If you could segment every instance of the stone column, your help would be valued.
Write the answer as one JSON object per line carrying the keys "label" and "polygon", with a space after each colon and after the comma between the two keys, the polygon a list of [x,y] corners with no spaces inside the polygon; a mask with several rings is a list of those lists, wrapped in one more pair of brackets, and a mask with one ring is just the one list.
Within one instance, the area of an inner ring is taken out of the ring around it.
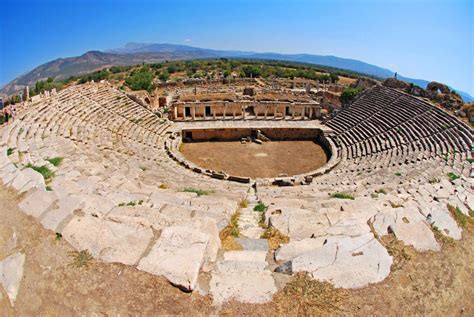
{"label": "stone column", "polygon": [[312,119],[313,107],[310,107],[309,110],[309,119],[311,120]]}
{"label": "stone column", "polygon": [[242,116],[245,121],[246,115],[246,107],[244,106],[241,107],[242,112]]}
{"label": "stone column", "polygon": [[223,116],[224,121],[226,118],[227,105],[226,102],[224,105]]}
{"label": "stone column", "polygon": [[273,119],[276,119],[277,117],[277,107],[275,104],[274,106]]}
{"label": "stone column", "polygon": [[216,121],[216,108],[214,105],[211,109],[212,111],[214,121],[215,119]]}
{"label": "stone column", "polygon": [[283,119],[285,119],[287,114],[286,113],[286,109],[287,109],[286,105],[283,105]]}
{"label": "stone column", "polygon": [[294,119],[295,117],[295,105],[291,105],[290,107],[291,113],[291,118]]}
{"label": "stone column", "polygon": [[[173,111],[175,120],[176,119],[178,119],[178,111],[177,107],[179,106],[175,105]],[[185,116],[185,111],[184,114]]]}
{"label": "stone column", "polygon": [[266,105],[265,107],[264,118],[267,119],[268,110],[268,106]]}
{"label": "stone column", "polygon": [[194,104],[191,109],[191,113],[193,121],[195,120],[195,114],[196,110],[195,112],[196,108],[195,110],[196,106]]}

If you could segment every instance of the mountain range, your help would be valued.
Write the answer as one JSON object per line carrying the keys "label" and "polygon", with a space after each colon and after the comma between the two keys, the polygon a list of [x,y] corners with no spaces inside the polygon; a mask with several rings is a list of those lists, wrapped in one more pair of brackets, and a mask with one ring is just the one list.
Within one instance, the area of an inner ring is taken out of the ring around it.
{"label": "mountain range", "polygon": [[[41,65],[29,72],[18,77],[0,89],[0,94],[9,95],[21,89],[26,85],[32,85],[37,81],[52,77],[58,80],[91,72],[96,70],[115,65],[131,65],[143,63],[154,63],[169,60],[177,60],[207,58],[240,58],[253,59],[276,60],[306,63],[346,70],[382,79],[394,76],[394,71],[357,60],[330,56],[306,54],[284,54],[269,52],[262,53],[249,51],[217,50],[194,47],[185,45],[165,44],[127,43],[124,47],[103,51],[91,51],[76,57],[60,58]],[[398,75],[399,79],[413,83],[423,88],[428,84],[428,80],[410,78]],[[456,90],[466,102],[473,102],[474,98],[467,93]]]}

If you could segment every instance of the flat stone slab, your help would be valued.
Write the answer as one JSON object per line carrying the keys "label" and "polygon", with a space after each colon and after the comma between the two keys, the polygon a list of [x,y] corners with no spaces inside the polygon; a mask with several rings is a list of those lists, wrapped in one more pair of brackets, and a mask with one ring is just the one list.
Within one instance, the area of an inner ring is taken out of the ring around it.
{"label": "flat stone slab", "polygon": [[63,234],[66,240],[79,250],[87,249],[93,256],[105,262],[117,262],[129,265],[135,265],[147,248],[153,237],[152,229],[139,225],[124,224],[105,220],[90,216],[74,217],[64,229]]}
{"label": "flat stone slab", "polygon": [[55,192],[51,192],[39,190],[36,190],[30,194],[20,202],[19,207],[25,214],[30,215],[38,219],[58,198]]}
{"label": "flat stone slab", "polygon": [[359,288],[364,287],[372,283],[377,283],[382,281],[389,275],[392,262],[392,258],[384,247],[374,238],[372,234],[365,234],[358,237],[332,237],[321,247],[297,257],[291,261],[291,267],[293,272],[298,272],[303,271],[311,273],[315,279],[332,283],[337,287],[348,288]]}
{"label": "flat stone slab", "polygon": [[203,264],[206,255],[206,251],[209,241],[209,236],[201,232],[187,227],[175,226],[163,229],[160,237],[151,250],[149,254],[140,261],[137,269],[158,275],[162,275],[168,279],[172,284],[191,292],[196,286],[200,269]]}
{"label": "flat stone slab", "polygon": [[61,224],[72,218],[74,210],[80,210],[81,206],[82,198],[73,196],[65,197],[58,200],[56,208],[52,208],[43,216],[41,220],[41,224],[47,229],[57,232],[61,232]]}
{"label": "flat stone slab", "polygon": [[229,251],[224,253],[224,260],[227,261],[237,261],[256,262],[266,262],[267,251]]}
{"label": "flat stone slab", "polygon": [[391,227],[396,238],[403,241],[407,244],[412,245],[416,250],[421,251],[438,251],[441,249],[438,243],[435,238],[433,233],[426,223],[422,222],[407,223],[399,222]]}
{"label": "flat stone slab", "polygon": [[250,272],[247,270],[237,271],[231,272],[225,271],[222,273],[213,273],[210,283],[210,292],[213,297],[213,303],[216,305],[220,305],[232,299],[245,303],[259,304],[271,301],[273,294],[277,292],[277,289],[273,278],[270,271],[267,270],[259,272]]}
{"label": "flat stone slab", "polygon": [[283,244],[275,253],[275,259],[278,261],[288,261],[302,254],[310,252],[323,246],[323,245],[327,239],[326,237],[320,237],[316,238],[307,238],[297,241],[292,241],[287,244]]}
{"label": "flat stone slab", "polygon": [[25,255],[21,253],[17,253],[10,256],[0,262],[0,283],[3,287],[7,294],[11,304],[13,307],[19,290],[21,281],[23,277],[23,269],[25,261]]}
{"label": "flat stone slab", "polygon": [[435,208],[431,209],[429,213],[427,218],[431,225],[439,229],[441,233],[454,239],[457,240],[461,239],[462,235],[462,229],[458,226],[456,222],[452,217],[447,207],[443,207],[442,205],[437,205]]}

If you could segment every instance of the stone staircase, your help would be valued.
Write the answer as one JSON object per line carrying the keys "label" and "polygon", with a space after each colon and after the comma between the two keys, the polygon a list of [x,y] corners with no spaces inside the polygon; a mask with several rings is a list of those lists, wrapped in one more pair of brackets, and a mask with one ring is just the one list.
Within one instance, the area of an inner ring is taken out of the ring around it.
{"label": "stone staircase", "polygon": [[228,251],[223,254],[223,259],[217,262],[213,272],[210,284],[210,290],[213,296],[214,304],[219,305],[231,299],[237,300],[241,302],[252,303],[262,303],[270,301],[273,294],[277,291],[268,260],[271,256],[268,251],[268,241],[260,238],[264,230],[260,226],[259,222],[262,212],[254,211],[254,207],[259,203],[255,190],[252,186],[247,197],[248,203],[248,207],[241,209],[241,214],[239,219],[240,237],[235,240],[242,246],[243,250],[235,251]]}
{"label": "stone staircase", "polygon": [[256,195],[255,188],[251,187],[247,196],[248,205],[246,208],[242,208],[240,212],[239,223],[240,232],[241,236],[245,237],[249,239],[259,239],[263,232],[264,231],[259,224],[262,213],[254,210],[255,206],[258,206],[259,201]]}

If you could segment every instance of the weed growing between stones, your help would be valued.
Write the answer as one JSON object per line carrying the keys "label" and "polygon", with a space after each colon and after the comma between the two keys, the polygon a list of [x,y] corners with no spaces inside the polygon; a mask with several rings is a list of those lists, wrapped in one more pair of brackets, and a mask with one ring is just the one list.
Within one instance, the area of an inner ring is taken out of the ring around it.
{"label": "weed growing between stones", "polygon": [[261,238],[263,239],[267,239],[268,241],[269,249],[274,250],[278,249],[281,244],[285,244],[289,243],[289,237],[281,233],[280,231],[273,227],[269,227],[262,233]]}
{"label": "weed growing between stones", "polygon": [[239,207],[242,208],[247,208],[248,206],[248,200],[244,199],[239,202]]}
{"label": "weed growing between stones", "polygon": [[346,199],[354,200],[354,198],[351,194],[340,192],[330,193],[331,198]]}
{"label": "weed growing between stones", "polygon": [[209,190],[205,190],[199,189],[188,187],[183,189],[182,192],[185,192],[196,193],[198,197],[199,196],[208,195],[212,193],[214,191]]}
{"label": "weed growing between stones", "polygon": [[35,166],[30,163],[26,165],[25,168],[30,168],[34,170],[42,175],[45,181],[47,181],[51,179],[54,175],[54,174],[46,165],[40,166]]}
{"label": "weed growing between stones", "polygon": [[57,167],[61,164],[64,159],[63,157],[53,157],[55,158],[50,158],[46,160],[51,163],[53,166]]}
{"label": "weed growing between stones", "polygon": [[89,267],[89,263],[92,259],[92,257],[88,250],[83,250],[81,251],[71,251],[67,254],[72,258],[72,262],[69,264],[73,267],[80,268],[84,267],[85,268]]}
{"label": "weed growing between stones", "polygon": [[265,212],[268,208],[268,206],[267,206],[261,202],[260,202],[256,205],[255,206],[253,210],[259,212]]}
{"label": "weed growing between stones", "polygon": [[15,149],[16,148],[8,148],[7,151],[7,156],[8,156],[12,155]]}
{"label": "weed growing between stones", "polygon": [[460,176],[451,172],[447,174],[448,178],[452,181],[456,181],[455,180],[460,178]]}
{"label": "weed growing between stones", "polygon": [[131,201],[127,203],[123,203],[125,202],[119,204],[118,206],[121,207],[126,207],[124,206],[130,207],[134,207],[138,205],[142,205],[143,204],[143,200],[138,200],[140,201]]}
{"label": "weed growing between stones", "polygon": [[433,227],[431,227],[434,234],[436,240],[443,245],[446,244],[452,244],[454,241],[451,237],[444,235],[438,227],[434,225],[431,226]]}
{"label": "weed growing between stones", "polygon": [[236,211],[232,216],[230,222],[219,234],[220,239],[222,244],[222,248],[225,250],[242,250],[242,246],[235,241],[234,237],[239,237],[240,233],[240,229],[238,223],[240,216],[240,211]]}
{"label": "weed growing between stones", "polygon": [[167,189],[170,187],[165,183],[161,183],[163,184],[160,184],[159,188],[162,189]]}
{"label": "weed growing between stones", "polygon": [[390,201],[390,204],[392,208],[400,208],[404,206],[401,204],[395,203]]}
{"label": "weed growing between stones", "polygon": [[466,215],[457,207],[451,206],[453,205],[448,204],[447,207],[455,219],[458,224],[463,228],[467,228],[470,225],[474,225],[474,218],[471,217]]}

